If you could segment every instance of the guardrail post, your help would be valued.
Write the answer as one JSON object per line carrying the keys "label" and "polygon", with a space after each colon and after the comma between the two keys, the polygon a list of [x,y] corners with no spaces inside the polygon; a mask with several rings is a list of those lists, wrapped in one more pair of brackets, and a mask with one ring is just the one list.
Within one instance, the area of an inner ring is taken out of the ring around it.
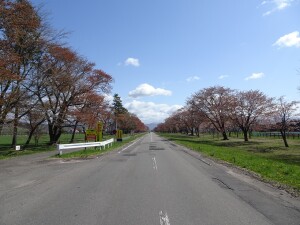
{"label": "guardrail post", "polygon": [[57,144],[57,150],[59,155],[62,155],[62,150],[60,148],[59,144]]}

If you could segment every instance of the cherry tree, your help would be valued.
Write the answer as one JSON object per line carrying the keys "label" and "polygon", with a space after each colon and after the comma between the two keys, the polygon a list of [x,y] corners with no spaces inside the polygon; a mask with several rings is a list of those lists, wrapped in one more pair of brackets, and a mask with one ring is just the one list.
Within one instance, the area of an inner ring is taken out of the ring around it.
{"label": "cherry tree", "polygon": [[44,110],[49,132],[50,143],[56,143],[61,135],[62,128],[69,115],[70,110],[77,105],[82,105],[82,97],[93,90],[99,92],[108,92],[110,89],[110,84],[112,81],[112,77],[106,73],[100,70],[94,69],[94,64],[81,57],[75,52],[68,48],[57,45],[50,45],[47,52],[43,57],[42,62],[32,83],[31,91],[36,94],[37,97]]}
{"label": "cherry tree", "polygon": [[289,147],[286,134],[289,129],[292,118],[297,116],[296,112],[298,107],[299,102],[295,101],[293,101],[289,102],[285,100],[283,96],[280,96],[277,101],[274,119],[275,121],[275,127],[280,131],[285,147]]}
{"label": "cherry tree", "polygon": [[248,141],[248,134],[251,127],[256,123],[258,119],[264,117],[268,117],[272,113],[274,108],[273,99],[268,97],[260,91],[256,90],[251,90],[249,91],[239,91],[235,93],[234,100],[232,103],[231,111],[229,115],[234,124],[239,127],[242,131],[244,136],[244,141]]}
{"label": "cherry tree", "polygon": [[229,120],[229,116],[232,106],[234,102],[234,98],[233,96],[234,90],[220,86],[215,86],[213,87],[205,88],[192,95],[192,97],[188,100],[188,104],[192,106],[204,115],[209,122],[214,126],[216,130],[222,134],[224,140],[228,140],[227,132],[227,125]]}
{"label": "cherry tree", "polygon": [[[0,133],[1,133],[3,125],[8,122],[13,122],[14,126],[12,145],[16,145],[17,130],[19,119],[27,113],[28,111],[21,112],[19,103],[30,97],[23,87],[27,80],[27,78],[32,72],[37,60],[40,56],[41,46],[45,43],[42,37],[44,30],[44,28],[41,22],[41,18],[36,9],[32,6],[30,2],[26,0],[19,1],[9,0],[4,0],[0,2]],[[13,115],[8,118],[8,114]]]}

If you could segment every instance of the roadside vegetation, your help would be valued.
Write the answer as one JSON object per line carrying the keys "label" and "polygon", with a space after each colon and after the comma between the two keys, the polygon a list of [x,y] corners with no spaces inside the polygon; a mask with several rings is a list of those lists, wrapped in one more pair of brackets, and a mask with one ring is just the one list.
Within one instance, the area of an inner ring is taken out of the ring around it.
{"label": "roadside vegetation", "polygon": [[[53,151],[57,148],[56,147],[55,145],[49,145],[49,140],[48,135],[42,135],[40,136],[38,144],[34,143],[33,139],[27,146],[24,150],[24,144],[26,143],[28,135],[18,135],[18,141],[16,144],[20,146],[20,151],[16,151],[15,149],[11,147],[11,139],[12,139],[11,135],[0,135],[0,160],[2,159],[6,159],[14,157],[19,156],[49,151]],[[60,139],[62,143],[68,143],[70,137],[71,136],[67,134],[63,134]],[[84,137],[83,135],[82,138],[81,137],[77,137],[78,139],[83,139]]]}
{"label": "roadside vegetation", "polygon": [[298,110],[299,101],[288,101],[282,96],[278,98],[270,97],[258,90],[235,90],[221,86],[213,86],[201,89],[188,98],[184,107],[178,110],[171,115],[162,123],[157,125],[154,131],[169,139],[201,153],[206,156],[215,158],[248,170],[257,174],[264,180],[271,181],[278,186],[282,186],[291,187],[299,193],[300,189],[300,121]]}
{"label": "roadside vegetation", "polygon": [[[144,132],[148,129],[137,116],[123,107],[121,99],[118,94],[114,94],[112,103],[105,98],[111,94],[112,84],[114,80],[112,76],[102,70],[94,63],[70,47],[66,42],[66,32],[58,32],[47,23],[46,15],[42,12],[41,8],[34,6],[29,0],[2,0],[0,4],[0,149],[0,157],[30,153],[30,151],[42,151],[55,149],[55,144],[64,139],[62,134],[72,132],[73,136],[79,132],[83,133],[87,130],[95,129],[100,121],[104,133],[113,133],[115,129],[121,129],[124,133],[139,132]],[[21,152],[12,151],[18,145],[22,145],[25,150]],[[31,145],[33,138],[38,144]],[[25,136],[20,136],[21,132],[27,135],[24,141]],[[40,136],[48,133],[48,138]],[[71,142],[75,142],[72,137]]]}
{"label": "roadside vegetation", "polygon": [[293,138],[289,139],[290,146],[288,149],[282,145],[282,139],[275,137],[258,137],[252,138],[247,142],[240,138],[234,137],[230,137],[229,140],[225,141],[208,134],[198,136],[190,136],[182,134],[158,133],[162,136],[168,139],[195,151],[201,152],[204,156],[224,161],[230,164],[246,169],[255,173],[261,177],[265,181],[271,182],[278,187],[285,188],[293,188],[288,190],[295,191],[294,194],[300,194],[300,141],[298,138],[294,139]]}

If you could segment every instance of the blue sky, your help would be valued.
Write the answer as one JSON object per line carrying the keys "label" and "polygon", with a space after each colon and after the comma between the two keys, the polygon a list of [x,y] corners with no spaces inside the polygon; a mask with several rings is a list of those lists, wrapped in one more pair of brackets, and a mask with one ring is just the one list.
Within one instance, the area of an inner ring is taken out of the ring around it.
{"label": "blue sky", "polygon": [[240,90],[260,90],[270,97],[286,96],[286,100],[299,100],[300,72],[300,0],[153,0],[149,1],[133,0],[50,0],[32,0],[33,5],[43,4],[43,11],[49,12],[48,21],[54,29],[63,29],[71,32],[66,42],[74,49],[91,61],[96,63],[97,67],[112,75],[114,79],[112,94],[117,93],[121,96],[124,105],[132,112],[137,114],[145,123],[156,122],[161,122],[171,113],[185,104],[186,99],[195,92],[203,88],[218,85]]}

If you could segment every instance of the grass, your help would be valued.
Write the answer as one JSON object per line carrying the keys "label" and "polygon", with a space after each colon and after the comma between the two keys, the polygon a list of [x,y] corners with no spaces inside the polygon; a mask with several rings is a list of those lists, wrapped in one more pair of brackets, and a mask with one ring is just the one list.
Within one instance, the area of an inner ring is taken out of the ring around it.
{"label": "grass", "polygon": [[[54,145],[49,145],[49,136],[47,135],[41,135],[38,144],[35,144],[34,140],[32,140],[30,144],[24,149],[23,147],[27,139],[27,135],[19,135],[17,141],[17,145],[21,145],[21,151],[17,151],[12,148],[11,147],[11,143],[12,137],[8,135],[4,135],[0,136],[0,160],[25,155],[37,153],[41,152],[52,151],[56,150],[56,146]],[[59,141],[61,143],[69,143],[71,138],[71,134],[62,134]],[[84,134],[76,134],[75,137],[74,143],[79,142],[84,142]],[[114,136],[109,135],[105,135],[103,140],[106,140],[111,138]],[[127,143],[127,138],[125,134],[123,143]],[[130,135],[129,137],[128,139],[130,139]]]}
{"label": "grass", "polygon": [[263,180],[276,182],[278,186],[282,185],[291,187],[300,193],[300,140],[296,139],[289,139],[288,141],[290,146],[289,148],[285,148],[281,139],[267,138],[256,138],[252,139],[248,142],[244,142],[242,139],[236,138],[231,138],[227,141],[220,140],[207,135],[201,136],[200,138],[178,134],[159,134],[164,137],[179,144],[187,147],[193,150],[200,152],[204,155],[224,161],[245,169],[252,171],[260,175]]}
{"label": "grass", "polygon": [[[56,146],[54,146],[48,145],[49,139],[48,140],[48,135],[42,135],[40,139],[39,138],[39,142],[36,146],[33,139],[31,142],[26,148],[25,150],[24,147],[23,147],[27,139],[27,135],[18,135],[17,141],[17,145],[21,145],[21,150],[19,151],[14,150],[11,146],[11,142],[12,138],[10,135],[4,135],[0,136],[0,160],[14,157],[19,156],[31,154],[48,151],[52,151],[56,149]],[[62,138],[66,138],[63,134]]]}

